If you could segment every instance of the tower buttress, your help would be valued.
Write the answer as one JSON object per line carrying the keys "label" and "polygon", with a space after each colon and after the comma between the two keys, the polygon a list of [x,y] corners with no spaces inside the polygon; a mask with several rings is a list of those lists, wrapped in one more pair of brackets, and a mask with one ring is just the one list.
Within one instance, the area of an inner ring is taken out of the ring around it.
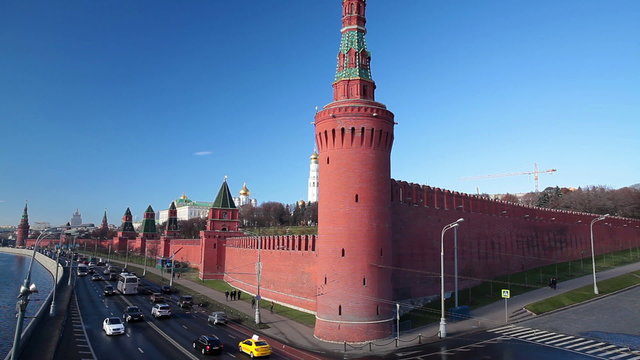
{"label": "tower buttress", "polygon": [[374,101],[375,84],[371,76],[370,55],[365,45],[366,0],[343,0],[341,38],[336,75],[333,85],[333,101],[315,115],[315,135],[319,156],[319,171],[323,176],[318,202],[318,279],[317,316],[314,334],[319,339],[330,341],[361,342],[388,337],[391,333],[393,320],[391,273],[389,268],[392,263],[391,244],[390,157],[393,140],[394,116],[383,104]]}
{"label": "tower buttress", "polygon": [[28,238],[30,226],[28,220],[28,208],[26,203],[25,205],[21,220],[17,228],[16,233],[16,247],[26,247],[26,239]]}

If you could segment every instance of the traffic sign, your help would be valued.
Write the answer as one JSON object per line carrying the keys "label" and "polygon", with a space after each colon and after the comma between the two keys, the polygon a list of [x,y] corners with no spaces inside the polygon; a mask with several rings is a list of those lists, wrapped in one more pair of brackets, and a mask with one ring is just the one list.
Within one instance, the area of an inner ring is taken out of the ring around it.
{"label": "traffic sign", "polygon": [[508,289],[503,289],[501,290],[502,294],[502,298],[508,299],[509,297],[510,299],[510,290]]}

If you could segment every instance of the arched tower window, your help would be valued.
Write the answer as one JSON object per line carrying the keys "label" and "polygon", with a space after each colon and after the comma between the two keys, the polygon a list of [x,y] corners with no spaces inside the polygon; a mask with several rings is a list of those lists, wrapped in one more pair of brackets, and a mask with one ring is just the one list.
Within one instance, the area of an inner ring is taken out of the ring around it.
{"label": "arched tower window", "polygon": [[345,249],[343,248],[341,252],[341,256],[344,257],[345,257]]}
{"label": "arched tower window", "polygon": [[227,219],[228,217],[228,213],[226,212],[222,212],[222,219]]}
{"label": "arched tower window", "polygon": [[359,202],[359,195],[357,194],[355,194],[355,201],[356,203]]}
{"label": "arched tower window", "polygon": [[366,286],[366,277],[363,277],[363,286]]}
{"label": "arched tower window", "polygon": [[341,317],[342,313],[342,308],[340,304],[338,310],[338,315],[340,315]]}

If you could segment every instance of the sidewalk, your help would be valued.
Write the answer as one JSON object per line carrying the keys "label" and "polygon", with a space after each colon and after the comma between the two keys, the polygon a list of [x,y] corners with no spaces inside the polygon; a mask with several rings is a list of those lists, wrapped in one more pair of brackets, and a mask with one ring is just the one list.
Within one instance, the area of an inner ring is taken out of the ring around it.
{"label": "sidewalk", "polygon": [[[390,337],[387,341],[379,340],[371,345],[372,351],[369,344],[355,344],[329,343],[318,340],[313,335],[313,328],[298,323],[278,314],[262,309],[261,314],[261,321],[268,325],[268,329],[257,331],[260,335],[277,341],[275,346],[272,342],[273,349],[284,348],[288,344],[318,354],[321,358],[322,354],[333,357],[337,355],[355,358],[367,355],[382,355],[397,352],[403,347],[418,345],[419,341],[425,343],[438,341],[439,324],[435,323],[427,326],[402,332],[397,346],[394,338]],[[461,321],[447,321],[447,335],[450,337],[505,325],[505,312],[504,301],[499,301],[489,305],[473,310],[470,319]],[[581,287],[592,284],[593,280],[592,274],[582,277],[558,283],[557,291],[547,287],[535,290],[508,299],[508,314],[513,319],[513,314],[519,311],[528,304]],[[252,317],[255,311],[247,301],[226,301],[224,293],[212,289],[192,280],[174,278],[174,282],[212,299],[235,309]],[[597,277],[599,281],[640,270],[640,262],[597,273]],[[153,268],[147,268],[148,272],[160,275],[160,270]],[[519,321],[515,318],[510,323]],[[244,296],[251,296],[245,292]]]}

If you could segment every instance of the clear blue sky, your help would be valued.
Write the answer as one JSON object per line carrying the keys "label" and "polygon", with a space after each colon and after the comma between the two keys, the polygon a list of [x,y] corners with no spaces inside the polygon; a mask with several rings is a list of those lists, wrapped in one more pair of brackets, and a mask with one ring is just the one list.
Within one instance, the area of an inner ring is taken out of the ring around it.
{"label": "clear blue sky", "polygon": [[[158,212],[184,192],[193,200],[212,201],[226,174],[234,195],[245,181],[257,201],[293,202],[306,197],[310,153],[314,150],[313,125],[314,108],[330,103],[340,35],[340,4],[339,0],[204,1],[143,0],[85,1],[25,1],[2,1],[0,13],[0,225],[17,225],[26,199],[30,207],[30,221],[67,222],[77,207],[86,221],[99,223],[105,207],[111,223],[118,224],[127,206],[139,220],[149,204]],[[395,142],[392,157],[393,178],[470,193],[532,192],[533,180],[527,175],[488,180],[462,181],[462,177],[530,171],[536,161],[541,169],[557,168],[557,173],[540,177],[540,187],[602,185],[616,188],[640,183],[640,0],[493,1],[368,0],[367,46],[372,53],[372,75],[377,84],[377,99],[396,114]]]}

